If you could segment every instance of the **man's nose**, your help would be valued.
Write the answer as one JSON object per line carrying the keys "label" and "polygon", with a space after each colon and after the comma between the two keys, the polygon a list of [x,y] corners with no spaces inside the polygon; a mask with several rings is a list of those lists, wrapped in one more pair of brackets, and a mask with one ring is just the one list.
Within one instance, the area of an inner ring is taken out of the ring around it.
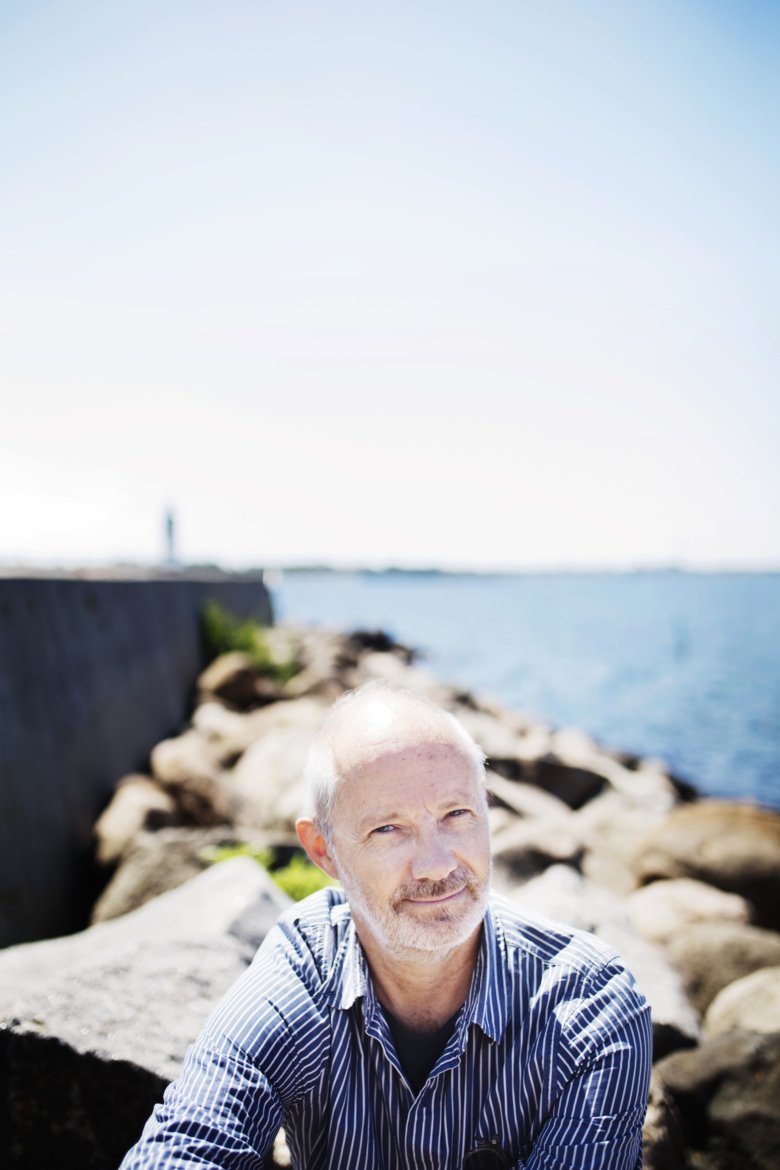
{"label": "man's nose", "polygon": [[434,881],[441,880],[449,876],[456,867],[457,863],[447,842],[439,832],[433,832],[424,836],[418,840],[411,863],[411,872],[415,880],[427,880]]}

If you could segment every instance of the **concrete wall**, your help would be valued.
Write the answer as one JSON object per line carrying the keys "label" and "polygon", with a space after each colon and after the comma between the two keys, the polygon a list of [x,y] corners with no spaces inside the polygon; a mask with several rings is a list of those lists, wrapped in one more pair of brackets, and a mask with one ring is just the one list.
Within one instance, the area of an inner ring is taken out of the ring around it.
{"label": "concrete wall", "polygon": [[121,775],[147,767],[148,753],[157,741],[178,731],[188,718],[195,680],[202,665],[199,614],[203,602],[212,596],[233,613],[271,621],[269,596],[259,578],[216,577],[209,579],[96,580],[76,577],[0,579],[0,945],[74,931],[84,925],[92,890],[91,829]]}

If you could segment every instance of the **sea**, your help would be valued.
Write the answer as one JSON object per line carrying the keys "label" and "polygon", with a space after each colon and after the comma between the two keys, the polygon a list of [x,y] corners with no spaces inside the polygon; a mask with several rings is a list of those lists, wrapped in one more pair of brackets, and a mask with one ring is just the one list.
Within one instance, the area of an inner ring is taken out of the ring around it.
{"label": "sea", "polygon": [[277,619],[343,630],[380,629],[419,651],[424,665],[444,681],[453,682],[557,728],[577,727],[605,747],[663,761],[674,775],[693,784],[705,796],[746,799],[780,810],[780,573],[727,573],[659,572],[491,575],[408,572],[293,571],[280,574],[271,593]]}

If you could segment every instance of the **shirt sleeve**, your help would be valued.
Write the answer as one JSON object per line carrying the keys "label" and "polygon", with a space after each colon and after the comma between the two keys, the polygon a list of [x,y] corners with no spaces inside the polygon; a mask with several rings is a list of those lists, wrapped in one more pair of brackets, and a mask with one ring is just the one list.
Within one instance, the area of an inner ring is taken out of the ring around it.
{"label": "shirt sleeve", "polygon": [[271,1148],[282,1117],[282,1106],[278,1096],[263,1074],[247,1056],[226,1038],[220,1043],[204,1036],[189,1052],[180,1076],[166,1091],[162,1103],[155,1108],[138,1143],[126,1155],[119,1170],[190,1170],[194,1167],[218,1167],[222,1170],[262,1170],[265,1155]]}
{"label": "shirt sleeve", "polygon": [[642,1127],[647,1105],[652,1056],[652,1033],[649,1007],[626,970],[617,963],[609,963],[588,982],[581,996],[571,1002],[561,1022],[570,1071],[563,1079],[560,1092],[527,1156],[516,1165],[525,1170],[642,1170]]}
{"label": "shirt sleeve", "polygon": [[276,924],[248,969],[230,990],[189,1051],[178,1079],[166,1089],[162,1103],[156,1106],[137,1144],[127,1154],[119,1170],[190,1170],[194,1167],[212,1167],[221,1170],[260,1170],[283,1120],[284,1112],[316,1078],[323,1063],[324,1028],[312,997],[319,978],[314,962],[295,931]]}

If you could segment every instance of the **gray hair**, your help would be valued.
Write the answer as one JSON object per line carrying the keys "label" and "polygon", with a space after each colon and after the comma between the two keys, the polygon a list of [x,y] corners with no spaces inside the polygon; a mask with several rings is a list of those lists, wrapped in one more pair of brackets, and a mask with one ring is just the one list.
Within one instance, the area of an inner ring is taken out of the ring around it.
{"label": "gray hair", "polygon": [[321,729],[310,747],[304,769],[304,779],[307,795],[307,812],[317,823],[329,844],[331,823],[336,791],[341,778],[332,745],[335,723],[344,711],[358,700],[374,697],[405,697],[434,712],[452,732],[454,741],[473,764],[476,773],[485,781],[485,755],[467,731],[454,715],[423,695],[409,689],[399,687],[382,680],[373,680],[355,689],[345,692],[331,707]]}

